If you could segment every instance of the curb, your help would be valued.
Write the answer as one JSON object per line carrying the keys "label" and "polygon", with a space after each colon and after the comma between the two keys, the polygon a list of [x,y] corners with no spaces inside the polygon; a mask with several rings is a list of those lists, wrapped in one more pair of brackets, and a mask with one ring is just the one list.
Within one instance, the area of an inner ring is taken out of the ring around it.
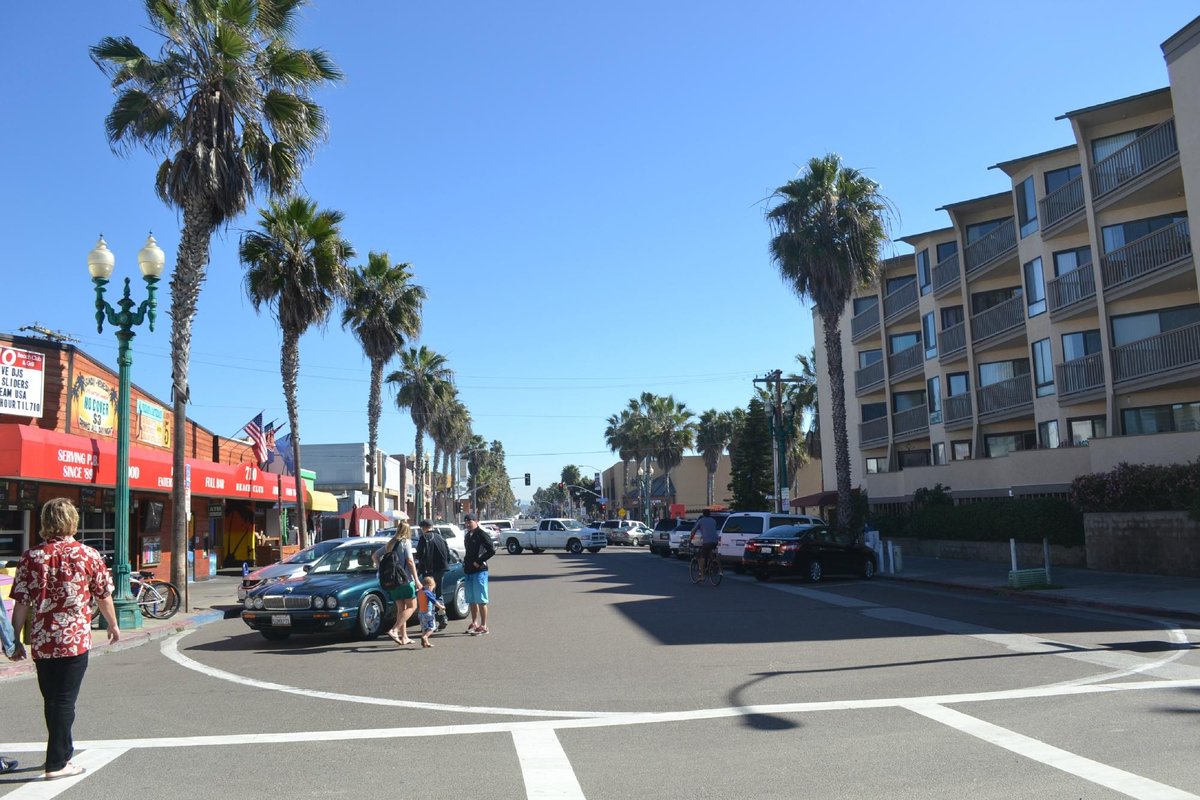
{"label": "curb", "polygon": [[1185,620],[1191,622],[1200,621],[1200,612],[1195,612],[1084,599],[1080,598],[1060,596],[1016,590],[1001,586],[988,587],[927,578],[908,577],[892,574],[880,574],[876,577],[881,579],[960,590],[1010,599],[1028,600],[1053,605],[1085,608],[1120,613]]}
{"label": "curb", "polygon": [[[219,608],[190,613],[176,621],[168,621],[164,624],[136,630],[123,635],[115,645],[110,645],[100,629],[93,630],[93,645],[90,651],[91,656],[103,655],[108,652],[121,652],[187,630],[192,630],[204,625],[223,620],[226,612]],[[0,683],[36,673],[32,658],[19,662],[11,662],[6,659],[0,660]]]}

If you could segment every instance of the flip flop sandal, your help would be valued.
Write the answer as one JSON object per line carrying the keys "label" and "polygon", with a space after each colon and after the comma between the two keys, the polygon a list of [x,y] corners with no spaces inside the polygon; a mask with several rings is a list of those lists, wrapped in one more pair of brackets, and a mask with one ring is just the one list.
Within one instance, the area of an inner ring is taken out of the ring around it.
{"label": "flip flop sandal", "polygon": [[60,779],[79,776],[86,772],[87,768],[69,763],[60,770],[44,773],[43,779],[47,781]]}

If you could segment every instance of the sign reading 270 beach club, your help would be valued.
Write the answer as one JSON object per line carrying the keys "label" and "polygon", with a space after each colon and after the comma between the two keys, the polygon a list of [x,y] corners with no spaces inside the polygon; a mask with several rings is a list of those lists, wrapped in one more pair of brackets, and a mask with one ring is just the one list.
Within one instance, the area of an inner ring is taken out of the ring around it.
{"label": "sign reading 270 beach club", "polygon": [[45,371],[44,356],[39,353],[0,345],[0,414],[7,414],[40,418],[43,412],[44,376]]}

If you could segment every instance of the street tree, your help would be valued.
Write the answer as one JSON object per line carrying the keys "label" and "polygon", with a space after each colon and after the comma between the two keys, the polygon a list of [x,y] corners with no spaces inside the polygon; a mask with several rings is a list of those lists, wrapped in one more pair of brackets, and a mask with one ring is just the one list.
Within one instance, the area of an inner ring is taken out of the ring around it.
{"label": "street tree", "polygon": [[373,502],[376,479],[376,452],[378,440],[378,427],[382,412],[382,389],[384,366],[392,360],[407,341],[418,336],[421,329],[421,309],[426,296],[424,288],[412,282],[411,266],[406,263],[393,264],[386,252],[371,251],[366,264],[348,272],[346,294],[342,317],[342,327],[351,331],[358,340],[370,364],[370,381],[368,403],[368,496]]}
{"label": "street tree", "polygon": [[715,409],[709,409],[701,414],[696,426],[696,448],[704,461],[707,473],[706,490],[706,503],[711,506],[715,501],[715,475],[718,468],[721,455],[723,455],[731,437],[732,420],[728,412],[722,412]]}
{"label": "street tree", "polygon": [[429,514],[424,502],[424,478],[422,470],[424,451],[424,440],[431,420],[438,406],[450,394],[453,387],[453,373],[447,366],[446,358],[422,345],[420,348],[412,347],[400,353],[401,367],[387,376],[386,381],[396,389],[396,406],[401,410],[408,409],[416,431],[414,446],[416,465],[416,510],[418,519],[424,518]]}
{"label": "street tree", "polygon": [[[189,372],[192,324],[209,261],[212,234],[244,212],[259,190],[275,197],[289,195],[326,130],[325,113],[310,95],[318,86],[338,81],[343,76],[324,50],[293,47],[292,39],[304,0],[159,0],[145,3],[150,31],[158,40],[151,56],[126,36],[107,36],[89,50],[92,59],[110,80],[116,99],[104,122],[108,143],[120,155],[141,147],[162,160],[155,175],[155,191],[163,202],[181,212],[183,228],[170,288],[174,476],[185,474],[187,407],[190,400]],[[187,513],[173,514],[171,580],[178,586],[186,585]],[[173,508],[186,509],[187,483],[178,479],[172,485]]]}
{"label": "street tree", "polygon": [[730,443],[731,459],[731,480],[729,486],[732,496],[732,509],[738,511],[770,511],[771,504],[768,498],[773,490],[772,459],[772,446],[768,420],[768,412],[761,401],[756,397],[749,402],[741,422],[735,429]]}
{"label": "street tree", "polygon": [[[348,259],[354,257],[354,249],[340,234],[344,215],[337,210],[320,210],[315,202],[306,198],[294,197],[283,201],[272,201],[268,208],[260,211],[259,229],[244,232],[239,245],[239,257],[247,269],[244,281],[248,296],[257,312],[266,305],[278,321],[282,333],[281,376],[289,420],[298,508],[303,508],[303,483],[301,475],[301,434],[298,405],[299,339],[311,326],[324,326],[337,301],[345,292]],[[306,514],[297,513],[300,547],[307,547],[309,543]]]}
{"label": "street tree", "polygon": [[845,379],[839,321],[855,291],[876,281],[880,271],[880,252],[888,237],[891,203],[880,193],[878,185],[856,170],[844,166],[836,153],[810,160],[803,175],[775,189],[766,217],[773,235],[768,250],[785,283],[802,299],[812,300],[821,319],[831,389],[838,499],[837,520],[844,526],[851,517],[850,465],[846,424]]}
{"label": "street tree", "polygon": [[622,467],[622,496],[628,486],[628,461],[635,457],[631,432],[631,417],[633,412],[626,408],[608,418],[604,434],[606,443],[610,450],[620,458]]}
{"label": "street tree", "polygon": [[669,503],[674,501],[671,471],[681,463],[684,451],[693,448],[695,429],[694,416],[685,404],[677,401],[670,395],[664,397],[644,392],[639,401],[644,419],[644,430],[650,453],[655,458],[666,477],[666,492],[670,492]]}

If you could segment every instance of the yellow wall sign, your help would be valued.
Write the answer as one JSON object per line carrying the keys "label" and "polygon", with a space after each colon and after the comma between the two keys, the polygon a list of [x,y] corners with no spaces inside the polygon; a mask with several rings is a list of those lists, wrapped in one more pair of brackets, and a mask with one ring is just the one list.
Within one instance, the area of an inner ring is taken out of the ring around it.
{"label": "yellow wall sign", "polygon": [[136,433],[137,439],[145,443],[165,448],[170,448],[171,422],[171,415],[159,406],[138,398],[136,405]]}
{"label": "yellow wall sign", "polygon": [[113,436],[115,432],[118,393],[116,387],[99,377],[88,375],[77,375],[70,390],[70,413],[73,427],[79,430],[109,437]]}

